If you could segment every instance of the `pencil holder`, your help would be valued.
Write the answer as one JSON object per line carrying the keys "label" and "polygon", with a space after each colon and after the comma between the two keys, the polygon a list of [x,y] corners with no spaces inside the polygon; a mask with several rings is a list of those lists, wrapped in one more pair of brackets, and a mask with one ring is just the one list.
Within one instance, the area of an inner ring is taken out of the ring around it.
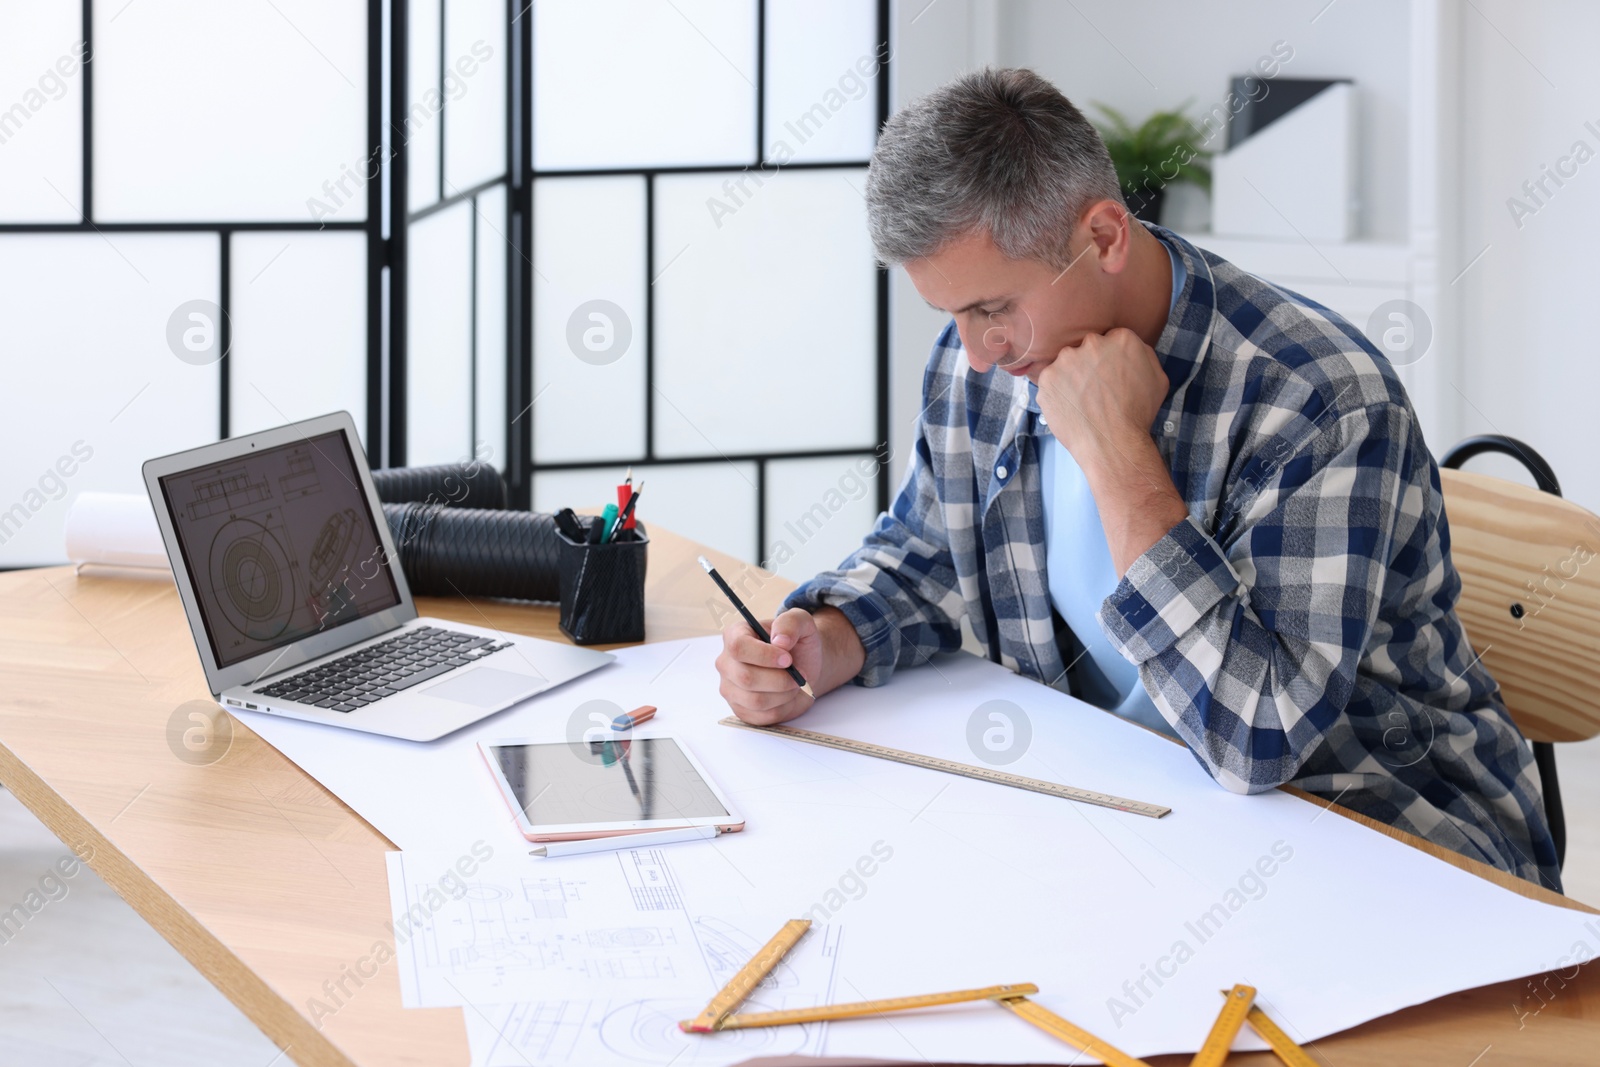
{"label": "pencil holder", "polygon": [[649,538],[643,523],[637,523],[633,532],[637,539],[599,544],[579,544],[558,531],[559,549],[560,629],[578,645],[643,641],[645,633],[644,592]]}

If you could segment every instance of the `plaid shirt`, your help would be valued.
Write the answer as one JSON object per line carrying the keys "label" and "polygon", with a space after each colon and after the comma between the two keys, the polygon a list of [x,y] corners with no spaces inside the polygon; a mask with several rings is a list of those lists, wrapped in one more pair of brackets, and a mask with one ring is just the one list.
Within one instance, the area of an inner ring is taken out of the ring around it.
{"label": "plaid shirt", "polygon": [[[1287,783],[1507,871],[1559,889],[1559,870],[1529,749],[1500,702],[1498,687],[1475,656],[1454,607],[1459,595],[1438,473],[1394,370],[1358,330],[1328,309],[1264,281],[1158,227],[1150,228],[1181,257],[1188,276],[1156,348],[1171,385],[1151,432],[1190,515],[1135,561],[1099,610],[1098,621],[1114,647],[1133,663],[1158,709],[1208,772],[1230,791],[1259,792]],[[790,596],[787,606],[836,606],[851,620],[866,649],[858,684],[882,685],[896,669],[960,647],[963,617],[993,662],[1070,692],[1071,665],[1083,646],[1053,611],[1047,584],[1039,451],[1055,441],[1039,423],[1035,386],[1002,372],[972,372],[953,323],[939,337],[927,370],[914,454],[894,505],[840,568],[817,576]]]}

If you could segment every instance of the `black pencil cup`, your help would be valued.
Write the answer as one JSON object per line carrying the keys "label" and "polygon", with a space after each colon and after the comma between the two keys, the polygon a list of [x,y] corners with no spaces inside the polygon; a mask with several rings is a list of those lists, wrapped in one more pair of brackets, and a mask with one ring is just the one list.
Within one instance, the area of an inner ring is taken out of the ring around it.
{"label": "black pencil cup", "polygon": [[562,632],[579,645],[643,641],[645,633],[644,590],[649,539],[643,523],[636,523],[634,539],[601,544],[579,544],[560,532],[559,586],[560,596],[559,624]]}

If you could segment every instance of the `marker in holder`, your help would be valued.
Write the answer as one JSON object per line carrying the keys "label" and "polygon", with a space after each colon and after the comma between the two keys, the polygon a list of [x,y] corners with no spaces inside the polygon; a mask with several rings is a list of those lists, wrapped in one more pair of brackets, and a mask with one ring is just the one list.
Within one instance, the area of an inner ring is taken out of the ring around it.
{"label": "marker in holder", "polygon": [[559,623],[562,632],[579,645],[643,641],[645,633],[644,594],[649,538],[643,523],[636,523],[629,539],[597,543],[579,543],[557,528],[560,602]]}

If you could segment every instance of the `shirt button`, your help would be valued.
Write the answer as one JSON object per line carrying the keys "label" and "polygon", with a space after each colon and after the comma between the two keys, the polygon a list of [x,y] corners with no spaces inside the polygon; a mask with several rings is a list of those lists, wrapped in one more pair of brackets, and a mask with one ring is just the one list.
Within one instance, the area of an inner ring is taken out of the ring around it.
{"label": "shirt button", "polygon": [[1175,422],[1171,420],[1166,420],[1163,427],[1165,432],[1170,433],[1175,432],[1176,426]]}
{"label": "shirt button", "polygon": [[1007,468],[1003,465],[996,467],[996,474],[999,479],[1004,480],[1008,474]]}
{"label": "shirt button", "polygon": [[1048,426],[1047,418],[1041,413],[1038,421],[1041,426]]}

